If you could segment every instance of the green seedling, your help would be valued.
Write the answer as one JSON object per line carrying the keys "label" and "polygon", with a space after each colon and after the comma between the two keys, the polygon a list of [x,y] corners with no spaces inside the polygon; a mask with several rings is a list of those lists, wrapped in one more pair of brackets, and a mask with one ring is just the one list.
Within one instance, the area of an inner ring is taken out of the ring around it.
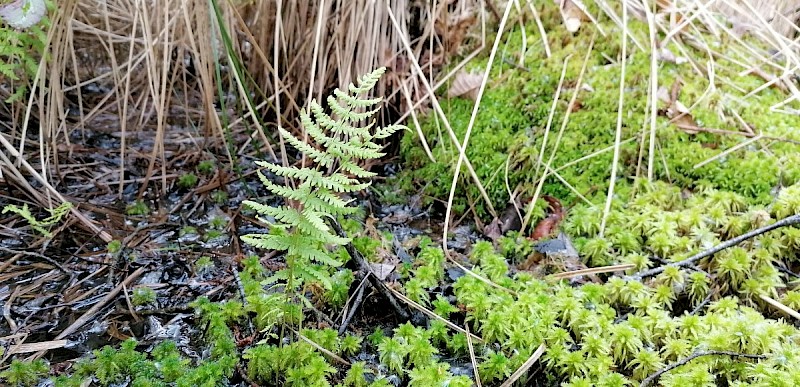
{"label": "green seedling", "polygon": [[150,209],[148,205],[144,201],[140,200],[137,200],[127,206],[126,207],[126,214],[130,216],[144,216],[150,214]]}
{"label": "green seedling", "polygon": [[207,175],[213,174],[216,169],[216,164],[214,160],[204,160],[197,164],[197,171],[202,174]]}
{"label": "green seedling", "polygon": [[143,306],[152,305],[156,303],[157,296],[156,292],[152,289],[146,286],[142,286],[134,289],[132,293],[131,301],[134,306]]}
{"label": "green seedling", "polygon": [[195,187],[200,179],[193,173],[187,173],[180,176],[177,185],[181,188],[185,189],[189,189]]}

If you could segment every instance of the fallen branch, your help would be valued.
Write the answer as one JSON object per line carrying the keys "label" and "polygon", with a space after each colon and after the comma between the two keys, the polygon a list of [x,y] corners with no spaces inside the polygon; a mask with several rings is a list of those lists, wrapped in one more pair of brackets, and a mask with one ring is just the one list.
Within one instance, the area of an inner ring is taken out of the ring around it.
{"label": "fallen branch", "polygon": [[[353,247],[352,243],[347,243],[345,248],[350,256],[358,265],[360,270],[368,276],[371,285],[387,299],[392,307],[403,320],[410,320],[410,313],[404,308],[400,304],[394,296],[386,284],[385,284],[373,273],[369,264],[363,257],[358,250]],[[347,237],[340,225],[334,219],[329,222],[339,237],[347,238]]]}
{"label": "fallen branch", "polygon": [[702,259],[713,255],[725,249],[732,247],[752,238],[773,230],[778,228],[800,224],[800,214],[785,218],[774,223],[751,231],[713,247],[681,261],[668,264],[648,270],[638,272],[630,276],[622,277],[629,280],[639,280],[662,273],[668,266],[683,268],[693,265],[696,262]]}
{"label": "fallen branch", "polygon": [[644,379],[640,385],[640,387],[645,387],[656,381],[663,374],[688,363],[694,359],[702,356],[715,355],[723,355],[735,357],[741,357],[753,359],[766,359],[766,355],[749,354],[726,351],[710,350],[708,351],[698,351],[685,358],[673,363],[658,371]]}
{"label": "fallen branch", "polygon": [[[96,314],[117,296],[121,291],[144,273],[148,269],[145,267],[141,267],[128,276],[104,297],[87,311],[79,318],[55,337],[55,340],[61,340],[74,333],[85,324],[94,319]],[[47,351],[43,350],[33,355],[28,360],[33,360],[42,356]]]}
{"label": "fallen branch", "polygon": [[147,267],[141,267],[133,272],[103,298],[73,323],[61,332],[55,339],[58,340],[62,339],[76,332],[81,327],[94,318],[96,313],[106,306],[110,302],[122,291],[123,287],[127,287],[129,285],[146,271],[147,271]]}
{"label": "fallen branch", "polygon": [[347,313],[342,322],[339,328],[338,332],[341,336],[346,331],[349,324],[352,318],[359,307],[363,299],[364,290],[365,288],[364,284],[367,279],[366,277],[372,276],[371,273],[366,273],[364,278],[358,286],[355,297],[352,304],[349,307]]}

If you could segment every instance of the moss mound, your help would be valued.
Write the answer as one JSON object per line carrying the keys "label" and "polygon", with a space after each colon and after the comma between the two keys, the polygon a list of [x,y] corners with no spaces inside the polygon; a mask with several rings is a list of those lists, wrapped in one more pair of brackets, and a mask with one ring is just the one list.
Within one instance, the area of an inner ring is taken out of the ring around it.
{"label": "moss mound", "polygon": [[[776,87],[762,87],[765,82],[751,66],[763,66],[767,72],[775,71],[760,58],[768,52],[764,45],[749,37],[738,39],[700,34],[679,44],[675,38],[663,46],[657,70],[661,98],[657,102],[657,110],[653,165],[648,167],[650,143],[649,84],[651,59],[647,23],[631,19],[628,27],[632,38],[627,49],[617,193],[622,197],[629,196],[633,180],[647,175],[651,166],[654,178],[688,190],[712,188],[742,195],[750,204],[768,204],[776,188],[795,184],[800,177],[798,148],[800,116],[791,113],[797,102],[783,104],[790,96]],[[596,25],[586,24],[575,36],[564,29],[557,6],[546,5],[542,17],[552,55],[547,58],[536,27],[532,20],[522,30],[518,24],[504,34],[504,44],[491,73],[491,84],[484,95],[467,152],[496,209],[509,204],[505,172],[510,188],[531,196],[548,163],[555,172],[546,177],[542,192],[574,204],[582,195],[591,203],[604,202],[611,174],[621,71],[621,31],[611,20],[602,20]],[[430,162],[414,136],[405,136],[402,153],[406,168],[399,178],[400,187],[411,188],[431,198],[445,198],[451,181],[440,177],[452,176],[457,154],[436,114],[430,114],[420,125],[432,147],[436,163]],[[463,98],[441,99],[444,111],[459,138],[463,138],[474,102]],[[460,184],[456,212],[461,212],[474,202],[477,215],[485,219],[488,215],[478,190],[465,171]],[[565,74],[557,106],[548,132],[548,118],[563,67]],[[669,122],[678,113],[668,112],[672,101],[690,108],[689,114],[673,123]],[[485,59],[470,66],[473,71],[484,71]],[[587,67],[581,83],[577,85],[584,59]],[[525,68],[508,64],[519,60],[521,54]],[[576,91],[576,103],[571,107],[566,106]],[[759,141],[747,138],[761,134]]]}

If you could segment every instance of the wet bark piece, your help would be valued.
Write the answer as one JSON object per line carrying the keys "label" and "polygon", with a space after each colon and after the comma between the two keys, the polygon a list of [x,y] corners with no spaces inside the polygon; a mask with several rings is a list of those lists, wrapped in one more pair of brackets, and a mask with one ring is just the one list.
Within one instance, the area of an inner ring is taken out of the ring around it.
{"label": "wet bark piece", "polygon": [[485,236],[489,238],[494,242],[509,231],[519,231],[522,225],[525,207],[518,199],[517,202],[509,205],[499,217],[495,217],[492,222],[485,226],[483,231]]}

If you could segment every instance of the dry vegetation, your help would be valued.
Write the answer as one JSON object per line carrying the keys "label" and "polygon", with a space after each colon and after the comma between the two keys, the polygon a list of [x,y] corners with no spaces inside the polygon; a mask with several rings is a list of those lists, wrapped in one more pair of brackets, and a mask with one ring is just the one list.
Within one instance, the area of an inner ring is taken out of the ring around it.
{"label": "dry vegetation", "polygon": [[[497,215],[471,164],[482,162],[464,156],[485,88],[490,81],[487,76],[458,78],[459,70],[476,56],[488,54],[489,67],[497,63],[507,25],[532,21],[542,25],[535,1],[458,0],[434,2],[405,0],[235,1],[200,0],[104,1],[64,0],[52,11],[44,55],[37,73],[27,75],[31,91],[21,100],[1,107],[0,203],[29,203],[32,208],[54,208],[66,201],[74,204],[69,219],[41,238],[19,216],[5,218],[0,235],[10,240],[24,240],[26,245],[16,250],[3,247],[0,284],[36,270],[47,272],[8,298],[4,315],[11,329],[2,331],[21,345],[26,339],[8,311],[16,298],[45,290],[47,281],[66,281],[70,274],[45,252],[53,240],[68,241],[74,255],[90,255],[116,239],[131,247],[148,242],[126,223],[123,200],[146,198],[155,202],[175,191],[183,169],[210,156],[229,163],[229,173],[219,172],[199,187],[185,194],[174,208],[161,209],[160,223],[184,204],[242,178],[236,168],[244,160],[270,158],[288,164],[297,154],[289,154],[276,128],[286,127],[302,138],[302,128],[297,123],[300,110],[314,98],[321,100],[335,88],[346,88],[357,77],[383,65],[388,68],[375,93],[386,98],[380,125],[408,121],[413,136],[419,111],[440,116],[447,136],[460,152],[455,170],[468,176],[480,190],[491,215]],[[705,50],[710,58],[725,58],[742,66],[738,71],[756,74],[765,80],[761,88],[778,88],[790,96],[773,110],[791,113],[800,97],[797,80],[800,69],[798,15],[800,2],[718,0],[708,7],[697,1],[626,1],[622,15],[614,2],[597,1],[604,14],[588,14],[580,1],[561,1],[564,28],[594,28],[596,19],[612,20],[624,29],[629,17],[647,21],[651,29],[650,41],[626,41],[622,45],[623,58],[628,44],[651,50],[653,70],[666,53],[658,49],[672,39],[681,47]],[[118,296],[130,305],[127,287],[145,272],[115,273],[111,265],[102,269],[114,286],[96,305],[52,335],[41,334],[49,345],[15,350],[41,357],[46,350],[65,345],[64,338],[73,334]],[[457,138],[437,100],[428,97],[446,84],[454,95],[471,93],[476,105],[464,138]],[[653,77],[639,86],[651,89],[652,125],[641,136],[642,149],[650,147],[649,160],[640,160],[645,175],[653,177],[658,85]],[[759,38],[765,46],[734,45],[752,59],[752,63],[738,63],[705,39],[708,32],[722,41],[738,41],[745,31]],[[691,121],[691,106],[669,117],[688,130],[703,131]],[[443,233],[448,234],[457,175],[447,200]],[[693,62],[696,72],[713,79],[714,67]],[[615,182],[621,137],[615,142],[611,181]],[[611,183],[601,229],[605,226],[615,188]],[[219,292],[233,276],[213,282],[211,292]],[[0,97],[6,98],[13,92],[1,78]],[[20,259],[38,260],[37,266],[14,265]],[[543,352],[537,351],[524,366],[526,371]],[[721,24],[716,12],[727,14],[731,23]],[[242,248],[234,240],[231,255],[241,255]],[[761,140],[761,133],[735,134]],[[599,31],[598,39],[619,39]],[[625,102],[624,88],[620,88],[619,105]],[[541,178],[531,204],[540,196]],[[424,136],[420,144],[432,156]],[[70,300],[76,302],[89,295],[83,293]],[[620,111],[617,134],[624,122]],[[540,29],[545,47],[547,30]],[[80,289],[70,277],[70,289]],[[668,37],[656,42],[657,33]],[[106,140],[114,147],[97,145]]]}
{"label": "dry vegetation", "polygon": [[[257,153],[282,156],[283,145],[277,137],[276,126],[295,127],[298,110],[313,97],[319,98],[338,86],[346,86],[358,75],[384,65],[390,70],[376,92],[387,97],[390,108],[384,120],[397,119],[409,100],[420,101],[424,92],[411,64],[416,62],[430,80],[453,55],[480,45],[475,35],[467,36],[467,30],[476,20],[477,0],[434,5],[397,0],[385,2],[357,1],[290,2],[274,1],[240,2],[164,1],[149,3],[122,1],[107,2],[73,1],[59,2],[49,31],[46,51],[48,59],[30,81],[33,86],[30,98],[5,108],[4,171],[6,180],[38,206],[57,206],[70,186],[99,186],[120,196],[130,179],[124,178],[126,170],[145,161],[147,173],[137,179],[140,197],[149,187],[166,193],[168,183],[174,179],[172,160],[206,149],[224,156],[233,166],[237,155]],[[111,166],[87,165],[77,168],[90,149],[75,138],[85,138],[84,130],[102,132],[119,139],[118,164],[113,171]],[[73,211],[82,226],[110,242],[110,236],[80,214],[80,207]],[[136,146],[140,141],[148,141],[150,146]]]}

